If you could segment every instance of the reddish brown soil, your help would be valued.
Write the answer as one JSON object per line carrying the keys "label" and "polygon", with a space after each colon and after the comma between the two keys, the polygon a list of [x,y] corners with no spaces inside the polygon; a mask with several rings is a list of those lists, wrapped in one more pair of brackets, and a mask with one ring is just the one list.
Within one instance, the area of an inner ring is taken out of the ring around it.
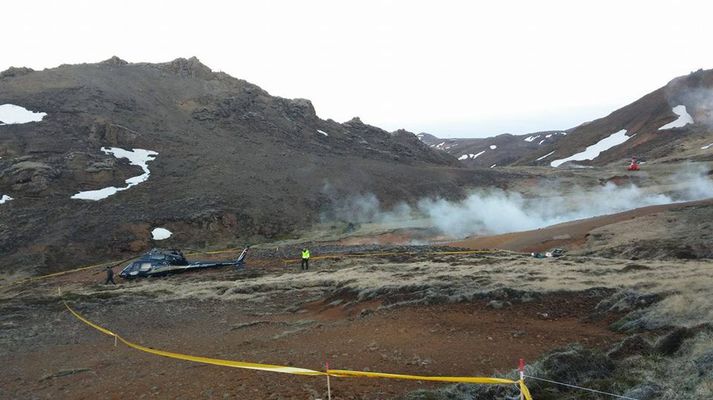
{"label": "reddish brown soil", "polygon": [[[552,349],[576,342],[595,347],[608,347],[620,337],[606,328],[610,321],[583,322],[599,299],[571,294],[558,294],[496,310],[488,308],[485,302],[378,309],[380,301],[349,306],[329,305],[325,301],[309,302],[293,313],[263,314],[260,307],[232,302],[190,301],[153,302],[149,299],[138,299],[130,303],[107,300],[105,304],[75,302],[75,307],[88,317],[139,343],[166,350],[213,357],[321,369],[326,360],[332,368],[430,375],[495,375],[514,368],[521,357],[532,360]],[[0,362],[6,367],[0,377],[0,398],[70,398],[75,399],[176,398],[305,399],[326,398],[325,378],[294,376],[205,365],[153,356],[122,346],[114,347],[111,339],[77,321],[58,304],[51,304],[20,323],[27,329],[49,320],[53,322],[48,332],[35,333],[36,338],[1,351]],[[442,384],[406,381],[347,378],[332,378],[333,399],[390,399],[420,388],[436,388]],[[86,372],[47,378],[52,374],[76,368],[89,368]],[[304,300],[288,296],[274,300],[286,309],[291,303]],[[362,317],[364,308],[374,311]]]}

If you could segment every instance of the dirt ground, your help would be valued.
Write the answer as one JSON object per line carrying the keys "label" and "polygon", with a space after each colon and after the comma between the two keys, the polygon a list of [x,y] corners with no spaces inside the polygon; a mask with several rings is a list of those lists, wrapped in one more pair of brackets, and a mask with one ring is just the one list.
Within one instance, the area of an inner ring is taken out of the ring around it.
{"label": "dirt ground", "polygon": [[[190,290],[193,286],[215,284],[237,278],[231,270],[216,270],[159,278],[152,282],[119,282],[118,288],[96,284],[103,276],[92,270],[13,288],[0,303],[3,317],[0,322],[0,363],[6,366],[0,378],[0,398],[62,398],[83,399],[166,398],[311,399],[326,398],[326,379],[319,377],[304,377],[205,365],[153,356],[120,345],[114,348],[112,340],[78,321],[65,310],[55,294],[59,285],[77,312],[133,341],[157,349],[210,357],[322,369],[327,360],[331,368],[427,375],[501,376],[516,367],[519,357],[531,361],[548,351],[574,342],[605,349],[622,337],[607,328],[615,314],[603,319],[588,318],[606,293],[557,292],[521,301],[506,302],[496,307],[485,298],[454,304],[398,304],[399,291],[359,300],[353,291],[340,291],[340,278],[328,285],[286,290],[276,283],[270,289],[257,287],[252,300],[179,297],[145,289],[162,285]],[[438,383],[355,378],[332,378],[332,399],[395,399],[415,389],[439,387]],[[301,273],[262,261],[265,266],[255,268],[254,276],[268,281],[280,278],[291,281],[316,279],[330,273],[329,268],[342,268],[344,263],[316,265],[310,272]],[[379,260],[358,261],[378,268]],[[264,298],[255,301],[263,290]]]}

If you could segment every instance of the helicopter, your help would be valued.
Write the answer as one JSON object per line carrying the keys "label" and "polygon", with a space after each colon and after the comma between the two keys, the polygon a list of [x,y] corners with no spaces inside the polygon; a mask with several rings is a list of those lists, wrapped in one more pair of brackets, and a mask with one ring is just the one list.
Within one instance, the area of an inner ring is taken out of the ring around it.
{"label": "helicopter", "polygon": [[180,250],[174,249],[162,249],[154,248],[126,266],[118,275],[125,279],[131,279],[143,277],[153,277],[192,270],[228,266],[232,266],[242,269],[249,247],[245,247],[236,260],[217,261],[188,261]]}

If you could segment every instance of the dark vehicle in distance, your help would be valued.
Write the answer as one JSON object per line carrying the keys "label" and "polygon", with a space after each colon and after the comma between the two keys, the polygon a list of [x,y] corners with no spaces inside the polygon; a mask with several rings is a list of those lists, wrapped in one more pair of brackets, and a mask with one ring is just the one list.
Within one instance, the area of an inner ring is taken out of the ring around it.
{"label": "dark vehicle in distance", "polygon": [[249,248],[245,247],[236,260],[216,261],[188,261],[180,250],[172,249],[167,250],[154,248],[126,266],[119,274],[122,278],[131,279],[142,277],[162,276],[172,273],[182,272],[192,270],[228,266],[233,266],[237,268],[242,268]]}

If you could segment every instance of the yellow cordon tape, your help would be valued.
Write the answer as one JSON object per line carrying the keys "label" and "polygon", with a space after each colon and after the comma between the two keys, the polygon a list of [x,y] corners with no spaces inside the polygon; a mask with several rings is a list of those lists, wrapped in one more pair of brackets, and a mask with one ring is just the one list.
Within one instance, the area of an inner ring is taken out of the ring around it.
{"label": "yellow cordon tape", "polygon": [[127,340],[108,329],[100,326],[94,323],[82,316],[71,308],[67,303],[63,301],[65,306],[75,317],[89,326],[109,336],[115,337],[119,341],[134,349],[148,353],[170,358],[229,367],[259,370],[302,375],[327,375],[324,372],[301,368],[244,362],[228,360],[210,358],[199,356],[195,356],[158,350],[136,344]]}
{"label": "yellow cordon tape", "polygon": [[433,376],[407,375],[401,374],[370,372],[343,370],[330,369],[328,373],[332,376],[341,377],[356,377],[381,378],[407,380],[432,381],[442,382],[461,383],[486,384],[505,385],[512,384],[516,384],[519,382],[513,380],[501,378],[479,377],[455,377]]}
{"label": "yellow cordon tape", "polygon": [[506,385],[517,385],[525,400],[533,400],[531,395],[523,380],[515,380],[499,378],[481,377],[459,377],[437,376],[426,376],[357,371],[329,369],[325,372],[296,367],[265,364],[219,359],[177,353],[154,349],[136,344],[129,341],[108,329],[93,323],[72,309],[64,300],[63,302],[66,308],[73,316],[89,326],[107,335],[115,338],[130,347],[140,351],[164,357],[213,365],[245,369],[256,370],[297,375],[315,376],[350,377],[383,378],[392,379],[460,383]]}
{"label": "yellow cordon tape", "polygon": [[532,400],[532,396],[529,390],[525,384],[524,379],[520,379],[518,382],[519,387],[522,395],[526,400]]}

